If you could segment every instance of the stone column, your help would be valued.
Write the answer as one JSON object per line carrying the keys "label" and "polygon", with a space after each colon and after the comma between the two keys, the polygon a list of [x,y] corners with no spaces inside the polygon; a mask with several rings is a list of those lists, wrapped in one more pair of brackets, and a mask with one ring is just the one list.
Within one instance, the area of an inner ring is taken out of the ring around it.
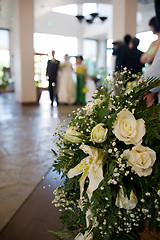
{"label": "stone column", "polygon": [[15,82],[15,93],[16,101],[22,103],[32,103],[36,102],[36,89],[34,79],[34,50],[33,43],[34,21],[34,0],[13,0],[13,4],[12,13],[13,14],[12,18],[11,41],[10,40],[11,46],[11,57],[12,75]]}
{"label": "stone column", "polygon": [[136,22],[137,5],[137,0],[112,0],[113,4],[113,37],[114,41],[120,40],[124,39],[123,38],[126,34],[130,34],[131,36],[135,36],[136,32],[137,25]]}

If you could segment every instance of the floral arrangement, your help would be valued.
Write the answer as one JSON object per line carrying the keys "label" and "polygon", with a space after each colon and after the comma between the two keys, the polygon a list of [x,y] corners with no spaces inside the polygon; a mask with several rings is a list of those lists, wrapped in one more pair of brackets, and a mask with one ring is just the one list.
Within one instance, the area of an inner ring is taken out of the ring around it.
{"label": "floral arrangement", "polygon": [[[148,108],[144,98],[146,92],[150,89],[160,85],[160,79],[149,79],[130,90],[127,94],[123,85],[119,95],[113,95],[111,90],[109,93],[105,86],[98,90],[93,96],[94,100],[81,109],[76,109],[66,129],[66,121],[56,133],[57,139],[58,152],[54,151],[56,159],[53,165],[55,171],[61,174],[63,182],[54,192],[55,196],[53,203],[58,207],[61,212],[61,219],[63,226],[60,232],[53,232],[58,239],[67,238],[71,238],[77,240],[132,240],[139,239],[138,232],[143,231],[143,224],[146,219],[150,220],[148,226],[149,230],[155,228],[157,232],[160,230],[160,104],[154,104]],[[123,71],[120,76],[123,80]]]}

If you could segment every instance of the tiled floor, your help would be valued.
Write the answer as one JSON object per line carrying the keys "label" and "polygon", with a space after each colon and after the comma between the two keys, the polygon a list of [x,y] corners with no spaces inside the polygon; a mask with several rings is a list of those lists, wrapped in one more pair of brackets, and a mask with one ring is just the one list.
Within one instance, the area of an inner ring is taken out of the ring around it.
{"label": "tiled floor", "polygon": [[[32,192],[29,196],[24,202],[5,227],[0,232],[0,240],[33,240],[31,239],[39,240],[58,240],[50,231],[60,231],[61,225],[60,218],[60,213],[58,209],[52,203],[54,197],[53,192],[56,187],[61,184],[61,180],[58,174],[50,170]],[[57,177],[53,181],[53,177]]]}
{"label": "tiled floor", "polygon": [[24,106],[14,101],[14,93],[8,93],[0,94],[0,229],[2,229],[39,182],[52,165],[54,156],[50,149],[54,147],[53,140],[53,134],[59,120],[68,117],[66,116],[78,107],[72,106],[67,106],[51,107],[47,91],[44,91],[41,97],[39,105],[28,105]]}

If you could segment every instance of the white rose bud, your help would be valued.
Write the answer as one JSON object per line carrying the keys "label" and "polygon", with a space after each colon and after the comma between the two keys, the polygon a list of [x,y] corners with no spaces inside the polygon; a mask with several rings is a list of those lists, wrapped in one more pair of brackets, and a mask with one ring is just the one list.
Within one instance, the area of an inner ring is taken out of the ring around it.
{"label": "white rose bud", "polygon": [[64,135],[64,139],[68,141],[73,143],[77,143],[77,144],[82,142],[82,137],[83,135],[77,131],[75,130],[77,130],[76,127],[70,127],[66,130],[66,134]]}
{"label": "white rose bud", "polygon": [[125,142],[125,144],[132,144],[136,145],[137,144],[141,144],[142,140],[142,138],[145,134],[145,123],[143,119],[140,119],[136,120],[134,116],[129,110],[125,109],[122,110],[122,111],[117,114],[117,117],[113,127],[113,132],[117,138],[121,141]]}
{"label": "white rose bud", "polygon": [[130,194],[130,198],[129,200],[127,196],[128,195],[124,196],[124,192],[122,187],[121,187],[118,194],[117,193],[117,197],[116,200],[115,205],[120,208],[129,209],[127,210],[133,209],[135,208],[138,202],[137,198],[133,191],[132,190]]}
{"label": "white rose bud", "polygon": [[107,138],[107,135],[108,129],[103,127],[104,124],[102,123],[98,124],[92,129],[91,135],[91,139],[93,143],[100,143],[104,142]]}
{"label": "white rose bud", "polygon": [[132,168],[140,177],[143,176],[147,176],[151,174],[152,172],[152,166],[154,165],[156,158],[156,152],[148,147],[145,147],[141,145],[137,145],[130,150],[125,150],[123,153],[127,160],[127,162],[128,166],[132,166]]}

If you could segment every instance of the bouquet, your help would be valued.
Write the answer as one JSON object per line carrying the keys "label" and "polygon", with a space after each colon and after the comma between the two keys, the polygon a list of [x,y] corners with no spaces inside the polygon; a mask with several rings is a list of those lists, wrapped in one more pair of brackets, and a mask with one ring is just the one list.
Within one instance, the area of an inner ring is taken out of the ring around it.
{"label": "bouquet", "polygon": [[[154,104],[148,108],[144,99],[145,95],[148,90],[160,85],[160,79],[151,78],[136,86],[129,92],[126,93],[121,79],[119,82],[123,86],[119,95],[115,95],[104,86],[95,92],[93,102],[88,102],[86,106],[74,112],[66,130],[66,122],[56,133],[57,139],[58,152],[54,151],[56,159],[53,165],[54,171],[58,172],[63,180],[63,184],[54,191],[55,197],[53,201],[61,212],[61,219],[63,226],[60,232],[53,232],[58,239],[67,238],[71,238],[77,240],[132,240],[139,239],[138,232],[143,231],[143,224],[146,219],[149,221],[148,227],[149,231],[154,228],[158,232],[160,229],[160,104]],[[123,79],[123,71],[119,76]]]}
{"label": "bouquet", "polygon": [[89,90],[89,89],[85,87],[82,89],[82,93],[84,93],[84,94],[88,92]]}
{"label": "bouquet", "polygon": [[65,62],[60,64],[60,69],[62,69],[66,67],[67,65]]}

